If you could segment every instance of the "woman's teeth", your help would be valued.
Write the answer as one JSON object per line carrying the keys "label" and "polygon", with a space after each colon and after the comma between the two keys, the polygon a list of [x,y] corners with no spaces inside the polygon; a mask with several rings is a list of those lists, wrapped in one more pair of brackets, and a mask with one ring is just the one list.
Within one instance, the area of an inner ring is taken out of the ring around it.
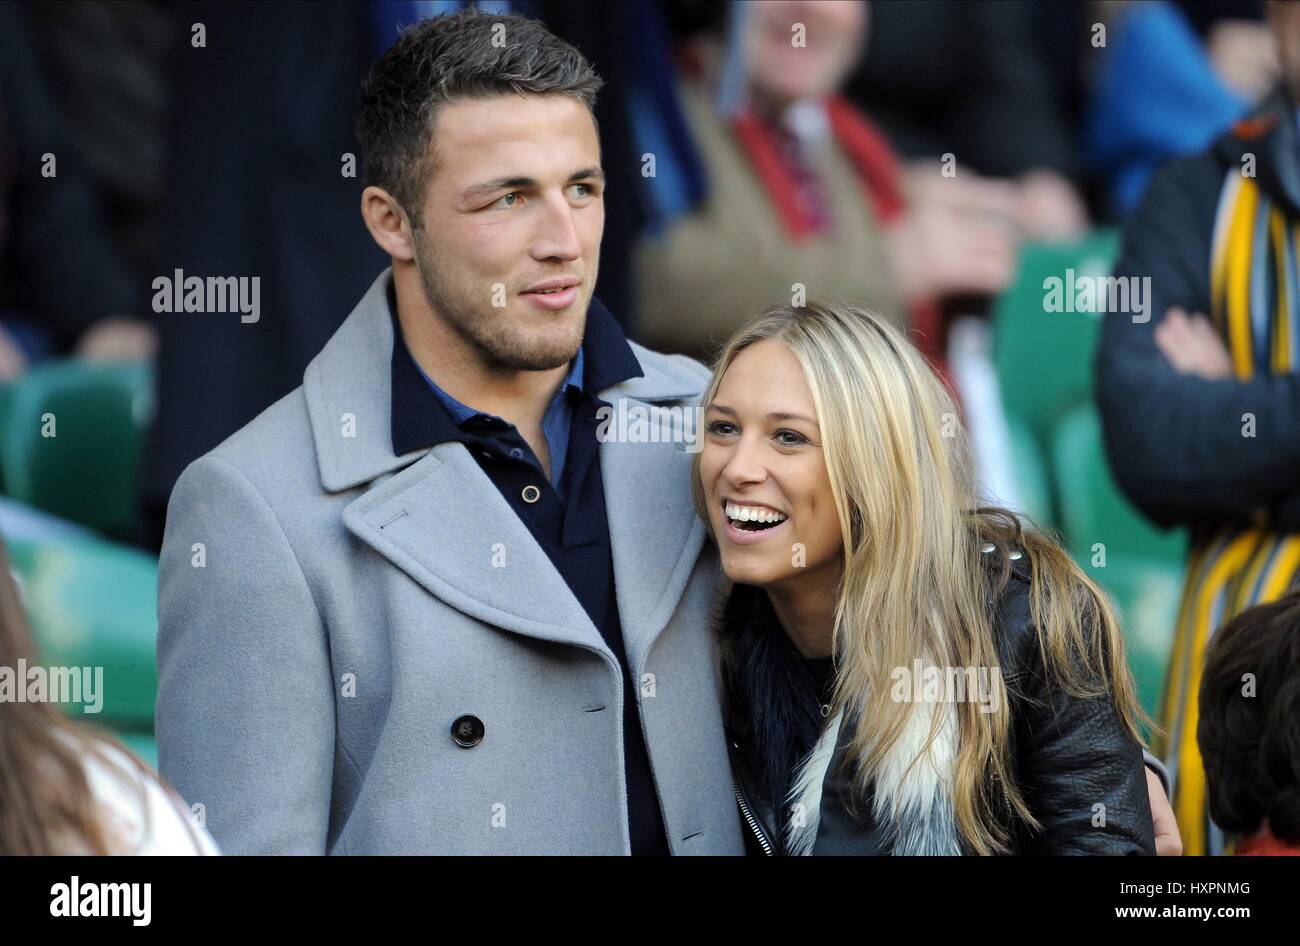
{"label": "woman's teeth", "polygon": [[764,507],[748,506],[727,502],[725,506],[725,513],[728,519],[739,528],[749,531],[757,531],[770,528],[784,521],[788,518],[785,514]]}

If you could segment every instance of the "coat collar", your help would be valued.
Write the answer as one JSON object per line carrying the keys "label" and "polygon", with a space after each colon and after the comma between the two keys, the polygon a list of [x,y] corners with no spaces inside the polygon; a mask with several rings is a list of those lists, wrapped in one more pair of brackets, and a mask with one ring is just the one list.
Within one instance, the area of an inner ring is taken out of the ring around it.
{"label": "coat collar", "polygon": [[[391,413],[392,445],[395,456],[456,439],[461,439],[460,422],[438,397],[431,397],[430,381],[422,373],[401,336],[390,292],[386,295],[394,341],[391,362],[391,404],[397,407]],[[642,367],[618,323],[601,302],[593,297],[589,308],[581,349],[566,384],[573,383],[582,392],[593,394],[622,382],[645,376]],[[467,416],[475,416],[475,410],[459,405]]]}
{"label": "coat collar", "polygon": [[[349,530],[445,603],[491,626],[544,640],[581,646],[615,660],[597,629],[552,562],[462,443],[448,442],[395,454],[391,434],[391,366],[395,331],[387,300],[392,273],[384,271],[306,371],[304,389],[323,488],[331,493],[365,487],[343,510],[342,521]],[[705,528],[696,515],[690,497],[690,454],[666,435],[642,443],[612,439],[599,444],[619,613],[632,672],[639,675],[651,645],[668,623],[690,579],[704,542]],[[637,401],[667,433],[672,419],[653,402],[698,400],[701,386],[698,373],[631,344],[643,373],[598,392],[606,402]],[[510,567],[492,567],[499,553]]]}
{"label": "coat collar", "polygon": [[[350,489],[413,463],[428,451],[427,445],[397,454],[393,447],[392,404],[392,371],[395,321],[390,308],[391,268],[384,270],[306,370],[303,385],[312,428],[321,484],[329,493]],[[625,352],[598,368],[589,385],[606,402],[621,396],[650,403],[695,398],[700,391],[688,371],[674,371],[652,359],[638,358],[639,346],[628,342],[613,317],[598,299],[591,299],[586,337],[613,351],[621,340]]]}

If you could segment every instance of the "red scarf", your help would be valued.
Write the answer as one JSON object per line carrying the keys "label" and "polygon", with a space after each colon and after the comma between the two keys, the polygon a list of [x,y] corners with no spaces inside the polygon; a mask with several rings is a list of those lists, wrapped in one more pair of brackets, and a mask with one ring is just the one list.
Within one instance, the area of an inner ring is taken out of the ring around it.
{"label": "red scarf", "polygon": [[[886,141],[873,125],[840,96],[833,95],[824,100],[834,139],[853,162],[866,200],[872,207],[876,217],[886,224],[894,220],[903,209],[903,200],[898,184],[899,173],[898,162]],[[746,108],[732,118],[732,129],[744,149],[786,229],[787,235],[796,242],[814,233],[814,225],[797,201],[791,177],[770,129],[751,109]]]}
{"label": "red scarf", "polygon": [[[898,219],[904,209],[898,161],[887,141],[874,125],[841,95],[827,96],[824,102],[833,136],[837,144],[849,157],[856,171],[860,187],[876,218],[886,226]],[[815,233],[815,225],[797,200],[795,184],[771,130],[750,108],[745,108],[732,118],[731,126],[783,224],[787,235],[793,242],[800,242]],[[939,308],[932,299],[908,300],[913,340],[940,373],[946,377]]]}

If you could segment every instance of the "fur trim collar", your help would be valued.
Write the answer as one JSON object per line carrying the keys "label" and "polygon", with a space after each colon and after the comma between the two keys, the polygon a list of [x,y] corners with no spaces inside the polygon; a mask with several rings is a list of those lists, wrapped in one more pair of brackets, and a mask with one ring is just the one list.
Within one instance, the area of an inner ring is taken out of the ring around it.
{"label": "fur trim collar", "polygon": [[[871,808],[875,827],[883,833],[883,846],[896,855],[960,855],[962,851],[951,799],[952,771],[956,755],[956,714],[953,705],[916,703],[903,734],[884,759],[873,782]],[[844,761],[841,740],[844,714],[840,711],[828,723],[813,748],[801,764],[789,796],[787,807],[806,813],[805,819],[793,819],[786,825],[785,846],[790,855],[812,855],[818,832],[827,772]],[[920,753],[927,739],[934,710],[945,714],[939,732],[924,756]]]}
{"label": "fur trim collar", "polygon": [[[844,712],[823,721],[818,710],[820,700],[795,648],[777,620],[765,593],[755,587],[736,585],[724,603],[721,624],[723,671],[730,702],[731,722],[762,779],[769,798],[786,801],[775,806],[776,829],[788,854],[811,854],[815,846],[828,773],[855,770],[857,761],[843,759],[848,740]],[[883,831],[884,845],[895,854],[954,855],[962,853],[950,794],[957,746],[957,716],[952,704],[916,702],[903,734],[879,767],[872,787],[871,812],[875,824],[862,829]],[[938,735],[922,757],[934,712],[944,713]],[[790,818],[791,812],[800,812],[804,817]]]}

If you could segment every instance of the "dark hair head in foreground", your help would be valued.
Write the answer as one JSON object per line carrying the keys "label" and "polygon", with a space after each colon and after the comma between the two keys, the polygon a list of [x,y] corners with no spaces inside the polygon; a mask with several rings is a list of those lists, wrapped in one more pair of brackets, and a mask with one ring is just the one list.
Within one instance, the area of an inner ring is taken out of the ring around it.
{"label": "dark hair head in foreground", "polygon": [[1293,591],[1274,602],[1246,610],[1219,630],[1208,645],[1199,698],[1199,720],[1197,734],[1206,772],[1210,812],[1216,824],[1227,832],[1251,836],[1266,823],[1274,837],[1286,843],[1300,843],[1300,591]]}

